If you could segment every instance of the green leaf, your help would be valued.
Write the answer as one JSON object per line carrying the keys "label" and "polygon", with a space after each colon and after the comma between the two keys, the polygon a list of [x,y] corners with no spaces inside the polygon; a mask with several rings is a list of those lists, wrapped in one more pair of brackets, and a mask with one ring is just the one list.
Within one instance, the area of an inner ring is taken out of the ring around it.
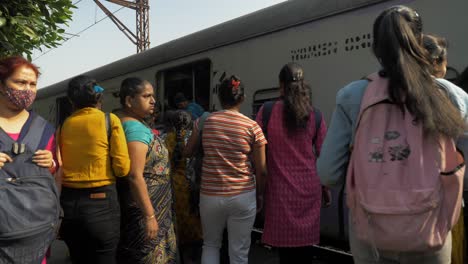
{"label": "green leaf", "polygon": [[37,36],[34,31],[30,28],[26,26],[24,27],[23,28],[23,33],[32,39],[38,38],[37,37]]}
{"label": "green leaf", "polygon": [[41,47],[55,47],[61,44],[65,31],[62,25],[66,25],[71,21],[73,12],[76,8],[72,3],[76,0],[0,0],[0,57],[13,54],[21,54],[30,55],[32,51]]}

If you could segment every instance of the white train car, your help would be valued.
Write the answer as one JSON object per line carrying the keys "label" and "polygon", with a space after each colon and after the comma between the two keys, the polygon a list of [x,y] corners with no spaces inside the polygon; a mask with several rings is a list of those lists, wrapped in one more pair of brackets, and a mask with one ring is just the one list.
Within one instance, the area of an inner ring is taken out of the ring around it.
{"label": "white train car", "polygon": [[[213,110],[221,108],[217,98],[217,84],[223,75],[228,76],[234,74],[240,77],[246,88],[246,99],[241,110],[248,116],[253,116],[261,103],[267,100],[278,96],[278,73],[283,64],[292,61],[297,62],[304,67],[306,80],[312,87],[313,104],[321,110],[328,121],[334,108],[336,92],[349,82],[360,78],[378,69],[378,64],[371,51],[373,21],[380,12],[387,7],[400,4],[414,7],[423,18],[425,32],[439,35],[447,38],[450,44],[448,61],[453,71],[462,71],[468,64],[468,35],[466,30],[467,20],[468,0],[290,0],[164,44],[139,54],[128,57],[85,73],[94,77],[105,89],[104,110],[109,111],[119,106],[119,100],[113,96],[119,89],[121,81],[127,77],[134,76],[146,79],[155,84],[157,97],[162,103],[164,110],[173,106],[172,97],[179,91],[183,92],[191,99],[196,101],[207,109]],[[40,90],[33,109],[53,123],[59,123],[66,116],[69,106],[66,97],[66,88],[69,80],[65,80]],[[332,207],[323,211],[322,233],[337,238],[346,238],[345,215],[342,202],[342,192],[339,199],[336,199]]]}

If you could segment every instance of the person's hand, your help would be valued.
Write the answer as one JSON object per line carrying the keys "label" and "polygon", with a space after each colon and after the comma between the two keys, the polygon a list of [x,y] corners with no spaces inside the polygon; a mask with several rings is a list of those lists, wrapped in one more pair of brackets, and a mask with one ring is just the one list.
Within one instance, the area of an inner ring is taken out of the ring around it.
{"label": "person's hand", "polygon": [[0,152],[0,169],[6,164],[4,163],[11,162],[13,161],[11,157],[4,153]]}
{"label": "person's hand", "polygon": [[152,239],[156,238],[158,231],[159,227],[155,217],[154,215],[150,217],[146,217],[146,236],[148,240],[152,240]]}
{"label": "person's hand", "polygon": [[263,195],[257,195],[256,198],[257,209],[256,212],[258,213],[262,211],[263,207],[264,199],[263,200]]}
{"label": "person's hand", "polygon": [[326,208],[330,206],[332,201],[332,196],[331,192],[329,188],[324,186],[323,188],[322,186],[322,207]]}
{"label": "person's hand", "polygon": [[36,151],[33,157],[32,161],[36,164],[41,167],[48,168],[50,168],[54,166],[54,164],[52,152],[51,152],[47,150],[39,150],[37,151]]}

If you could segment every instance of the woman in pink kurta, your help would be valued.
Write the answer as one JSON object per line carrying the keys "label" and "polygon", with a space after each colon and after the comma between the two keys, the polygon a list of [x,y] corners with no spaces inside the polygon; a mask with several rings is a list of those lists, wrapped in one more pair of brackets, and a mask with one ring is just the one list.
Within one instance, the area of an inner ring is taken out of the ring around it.
{"label": "woman in pink kurta", "polygon": [[[312,259],[311,246],[319,243],[320,225],[320,216],[322,188],[316,172],[316,160],[326,133],[326,125],[322,118],[319,128],[316,128],[314,110],[310,103],[310,88],[304,83],[302,68],[297,64],[291,63],[284,66],[279,75],[282,100],[276,102],[273,106],[267,127],[262,129],[266,131],[268,143],[267,154],[268,177],[264,197],[265,220],[262,241],[267,244],[279,249],[280,263],[299,263],[305,259]],[[263,106],[257,116],[257,123],[262,126]]]}

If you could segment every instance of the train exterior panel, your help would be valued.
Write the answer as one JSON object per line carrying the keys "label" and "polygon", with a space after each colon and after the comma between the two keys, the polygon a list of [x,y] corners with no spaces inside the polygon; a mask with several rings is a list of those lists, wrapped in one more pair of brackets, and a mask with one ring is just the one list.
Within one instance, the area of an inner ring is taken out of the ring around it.
{"label": "train exterior panel", "polygon": [[[164,110],[171,108],[173,95],[178,91],[182,91],[205,107],[214,110],[221,108],[217,98],[217,85],[222,77],[234,74],[240,77],[246,88],[246,99],[241,110],[246,116],[254,116],[262,102],[277,97],[278,73],[282,65],[293,60],[304,67],[306,80],[312,88],[313,104],[323,112],[327,121],[330,119],[335,103],[336,92],[349,82],[359,79],[378,69],[378,64],[371,51],[373,21],[380,12],[387,7],[399,4],[407,5],[415,8],[423,18],[424,32],[431,33],[447,38],[450,44],[448,62],[453,71],[449,73],[455,75],[455,71],[462,71],[468,64],[468,36],[464,27],[468,24],[468,0],[450,0],[442,2],[438,0],[403,0],[399,1],[385,0],[291,0],[184,37],[85,73],[95,77],[105,89],[104,111],[109,111],[119,107],[119,100],[115,98],[122,80],[127,77],[134,76],[146,79],[155,84],[157,97],[162,103]],[[59,123],[65,116],[63,112],[69,107],[65,98],[68,79],[40,90],[33,109],[53,123]],[[322,233],[327,236],[345,240],[347,236],[346,231],[346,215],[342,191],[339,187],[334,190],[334,201],[331,207],[322,210]]]}

